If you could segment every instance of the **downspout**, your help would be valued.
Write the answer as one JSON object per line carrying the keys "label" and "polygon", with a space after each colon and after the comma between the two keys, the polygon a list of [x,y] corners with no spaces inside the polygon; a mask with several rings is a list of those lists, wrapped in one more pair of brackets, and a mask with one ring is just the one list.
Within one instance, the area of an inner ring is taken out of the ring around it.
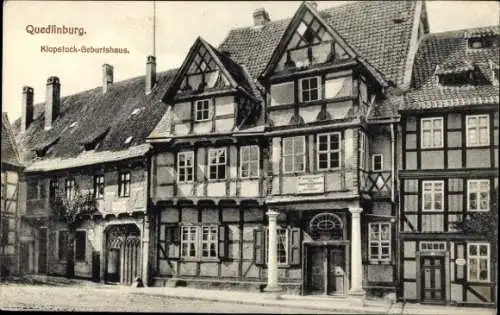
{"label": "downspout", "polygon": [[395,146],[395,136],[394,123],[390,123],[391,139],[391,183],[392,181],[391,186],[392,187],[391,192],[391,200],[394,204],[395,200],[395,165],[396,161]]}

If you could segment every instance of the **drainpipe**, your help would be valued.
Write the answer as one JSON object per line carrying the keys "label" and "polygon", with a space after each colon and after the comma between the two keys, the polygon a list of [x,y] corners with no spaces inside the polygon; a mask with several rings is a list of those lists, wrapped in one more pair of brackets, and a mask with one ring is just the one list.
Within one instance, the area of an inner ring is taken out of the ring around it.
{"label": "drainpipe", "polygon": [[392,154],[391,161],[391,183],[392,181],[391,188],[392,186],[391,193],[391,200],[394,204],[395,200],[395,165],[396,161],[395,144],[395,136],[394,123],[390,123],[391,137],[391,156]]}

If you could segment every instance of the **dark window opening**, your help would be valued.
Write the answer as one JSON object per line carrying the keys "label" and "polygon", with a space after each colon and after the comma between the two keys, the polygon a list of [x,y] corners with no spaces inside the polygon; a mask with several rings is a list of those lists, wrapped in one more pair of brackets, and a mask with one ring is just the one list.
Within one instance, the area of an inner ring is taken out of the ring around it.
{"label": "dark window opening", "polygon": [[130,195],[130,182],[131,184],[130,172],[121,172],[119,175],[119,197],[129,197]]}
{"label": "dark window opening", "polygon": [[84,231],[76,231],[75,238],[75,261],[85,261],[86,259],[86,232]]}

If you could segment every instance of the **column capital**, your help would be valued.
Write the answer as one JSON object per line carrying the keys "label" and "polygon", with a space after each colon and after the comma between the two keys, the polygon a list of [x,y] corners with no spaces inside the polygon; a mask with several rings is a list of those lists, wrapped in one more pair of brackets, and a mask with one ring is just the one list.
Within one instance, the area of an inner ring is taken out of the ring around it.
{"label": "column capital", "polygon": [[359,207],[351,207],[353,208],[349,208],[349,211],[353,214],[359,214],[363,212],[363,208]]}
{"label": "column capital", "polygon": [[271,218],[276,218],[279,214],[279,212],[271,209],[269,209],[266,213],[267,216]]}

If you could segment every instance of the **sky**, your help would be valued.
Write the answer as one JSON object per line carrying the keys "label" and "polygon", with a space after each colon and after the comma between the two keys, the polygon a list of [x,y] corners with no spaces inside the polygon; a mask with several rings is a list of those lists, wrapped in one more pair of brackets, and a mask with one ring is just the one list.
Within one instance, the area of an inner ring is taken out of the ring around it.
{"label": "sky", "polygon": [[[45,102],[45,81],[51,76],[59,77],[61,84],[61,95],[65,96],[100,86],[102,81],[102,64],[107,63],[114,66],[114,82],[145,74],[147,55],[155,54],[157,58],[157,72],[180,66],[197,37],[201,37],[216,47],[224,40],[231,28],[250,26],[254,23],[252,15],[257,8],[265,8],[272,21],[291,17],[300,5],[301,1],[256,1],[156,2],[156,47],[153,53],[153,27],[154,5],[152,1],[52,1],[10,1],[3,2],[3,44],[2,111],[7,113],[11,122],[20,117],[22,105],[22,86],[34,87],[35,103]],[[500,4],[496,1],[426,1],[431,33],[465,28],[500,24],[499,17]],[[42,52],[41,46],[84,46],[128,48],[129,54],[56,53]],[[84,35],[34,33],[30,30],[50,25],[83,28]],[[346,3],[345,1],[317,1],[319,10]]]}

